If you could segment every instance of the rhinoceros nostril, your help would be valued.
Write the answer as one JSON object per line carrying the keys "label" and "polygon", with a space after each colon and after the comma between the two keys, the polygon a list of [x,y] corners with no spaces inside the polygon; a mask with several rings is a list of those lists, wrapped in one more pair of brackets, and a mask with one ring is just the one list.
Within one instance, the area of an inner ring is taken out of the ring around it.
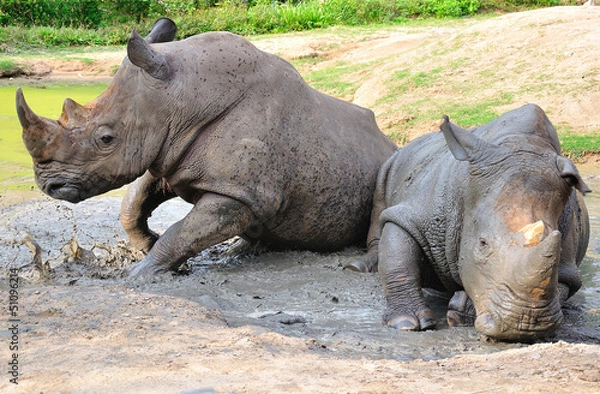
{"label": "rhinoceros nostril", "polygon": [[61,189],[65,187],[65,183],[59,182],[55,182],[53,183],[49,183],[47,187],[46,186],[47,194],[51,196],[55,196],[59,193]]}

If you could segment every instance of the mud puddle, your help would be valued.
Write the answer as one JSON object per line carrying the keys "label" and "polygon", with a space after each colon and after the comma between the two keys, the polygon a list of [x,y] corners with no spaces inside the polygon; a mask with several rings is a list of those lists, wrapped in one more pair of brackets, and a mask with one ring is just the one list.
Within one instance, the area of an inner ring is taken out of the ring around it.
{"label": "mud puddle", "polygon": [[[188,275],[165,274],[148,281],[130,281],[124,278],[124,269],[138,258],[127,250],[125,235],[118,222],[120,198],[100,197],[75,205],[48,199],[5,207],[0,212],[0,252],[3,257],[4,273],[11,267],[18,267],[25,287],[47,289],[51,286],[71,287],[75,293],[78,288],[95,286],[123,288],[133,291],[178,297],[220,312],[230,327],[256,326],[288,336],[310,339],[317,350],[350,358],[391,359],[406,361],[417,359],[429,360],[446,358],[465,353],[488,353],[524,346],[520,344],[495,343],[482,340],[474,328],[449,328],[444,317],[447,300],[442,294],[427,293],[438,319],[437,329],[425,332],[399,332],[385,327],[380,321],[384,307],[383,291],[377,274],[360,274],[342,269],[344,264],[362,253],[359,249],[351,248],[338,253],[322,254],[307,252],[229,254],[233,240],[208,249],[189,261],[190,271]],[[586,196],[592,227],[592,232],[588,254],[582,266],[584,286],[565,309],[566,319],[555,340],[571,342],[600,344],[600,192]],[[191,206],[180,200],[173,200],[160,207],[150,220],[151,227],[161,232],[187,212]],[[600,191],[600,176],[589,175],[584,178],[592,189]],[[32,250],[37,246],[40,253],[38,260],[44,267],[43,272],[35,267]],[[1,280],[0,289],[5,289],[9,281]]]}

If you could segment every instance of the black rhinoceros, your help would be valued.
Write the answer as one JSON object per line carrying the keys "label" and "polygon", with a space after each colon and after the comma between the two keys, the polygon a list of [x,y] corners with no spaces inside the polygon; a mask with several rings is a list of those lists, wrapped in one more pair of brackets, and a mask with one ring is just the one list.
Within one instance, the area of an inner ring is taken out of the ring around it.
{"label": "black rhinoceros", "polygon": [[[162,18],[145,40],[133,31],[127,46],[127,56],[107,89],[90,104],[82,106],[67,98],[61,116],[57,122],[35,115],[26,103],[21,89],[17,91],[16,105],[25,144],[33,159],[36,180],[40,188],[50,196],[75,203],[139,179],[131,185],[122,205],[121,220],[133,246],[148,253],[131,272],[133,276],[175,269],[188,258],[205,248],[238,235],[277,248],[328,251],[363,242],[367,233],[377,172],[383,162],[392,155],[397,146],[379,130],[371,111],[321,93],[308,86],[288,62],[258,49],[243,37],[224,32],[212,32],[173,42],[175,25],[170,21]],[[147,219],[157,206],[176,195],[195,205],[186,216],[170,227],[160,238],[148,228]]]}
{"label": "black rhinoceros", "polygon": [[450,324],[473,324],[484,335],[501,340],[529,340],[550,335],[556,330],[562,319],[561,304],[582,286],[578,267],[585,253],[589,237],[589,221],[581,193],[590,192],[571,161],[561,155],[557,134],[544,112],[536,105],[526,105],[470,132],[450,123],[446,117],[441,127],[442,133],[431,133],[417,139],[395,153],[382,167],[378,179],[368,243],[370,248],[364,260],[355,263],[354,267],[364,271],[378,268],[383,283],[388,307],[383,317],[388,326],[408,330],[422,330],[434,327],[435,319],[422,294],[422,287],[430,287],[456,294],[450,301],[447,317]]}

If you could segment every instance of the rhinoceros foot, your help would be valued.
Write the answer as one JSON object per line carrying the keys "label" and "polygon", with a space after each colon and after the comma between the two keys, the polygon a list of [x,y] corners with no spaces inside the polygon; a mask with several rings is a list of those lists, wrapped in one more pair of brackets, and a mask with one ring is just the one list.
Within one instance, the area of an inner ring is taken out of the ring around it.
{"label": "rhinoceros foot", "polygon": [[158,274],[169,272],[170,270],[168,266],[161,265],[154,262],[147,258],[144,259],[132,267],[129,272],[128,278],[131,279],[150,277],[154,277]]}
{"label": "rhinoceros foot", "polygon": [[449,301],[447,315],[447,324],[451,327],[473,326],[476,316],[475,308],[473,303],[465,291],[457,291]]}
{"label": "rhinoceros foot", "polygon": [[366,254],[361,258],[352,261],[344,265],[343,268],[362,273],[375,272],[377,271],[378,255],[377,249],[371,251]]}
{"label": "rhinoceros foot", "polygon": [[400,330],[411,331],[415,331],[431,329],[435,328],[436,322],[433,312],[428,308],[424,308],[413,314],[405,314],[391,313],[389,312],[385,314],[383,319],[387,326]]}
{"label": "rhinoceros foot", "polygon": [[344,269],[346,269],[357,272],[365,273],[369,272],[367,266],[364,262],[355,260],[348,263],[343,266]]}

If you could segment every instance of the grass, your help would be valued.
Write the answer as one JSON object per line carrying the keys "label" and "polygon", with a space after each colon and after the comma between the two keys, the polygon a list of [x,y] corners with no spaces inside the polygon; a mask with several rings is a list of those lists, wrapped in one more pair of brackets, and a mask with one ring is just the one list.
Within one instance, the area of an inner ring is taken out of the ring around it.
{"label": "grass", "polygon": [[135,14],[135,7],[121,7],[121,13],[110,12],[100,15],[100,21],[91,28],[77,27],[86,25],[72,20],[70,15],[62,22],[49,20],[26,27],[10,25],[19,19],[0,11],[0,52],[8,52],[24,48],[121,45],[125,44],[131,30],[135,27],[142,32],[148,32],[157,18],[163,15],[172,18],[179,26],[178,39],[208,31],[225,30],[244,35],[250,35],[308,30],[333,26],[356,26],[382,23],[389,24],[402,24],[414,19],[457,18],[485,13],[506,12],[574,3],[575,0],[367,0],[305,0],[301,1],[245,0],[227,0],[218,2],[212,7],[190,5],[190,2],[146,0],[143,14]]}
{"label": "grass", "polygon": [[[523,97],[544,97],[565,92],[574,97],[594,90],[593,83],[600,74],[600,68],[588,70],[582,79],[574,81],[553,80],[548,72],[539,70],[524,82],[512,81],[512,74],[503,74],[503,69],[495,64],[486,65],[485,61],[480,62],[472,75],[464,72],[472,68],[474,59],[456,55],[462,49],[452,41],[443,50],[437,49],[406,61],[397,61],[393,58],[349,65],[343,62],[328,61],[325,57],[298,60],[295,64],[302,72],[308,82],[314,87],[329,94],[349,99],[364,82],[364,78],[370,75],[379,75],[383,88],[379,97],[370,107],[376,111],[381,129],[399,145],[404,145],[422,133],[436,130],[444,114],[449,115],[452,121],[466,128],[482,125],[496,118],[511,108],[524,104]],[[583,160],[588,154],[600,154],[600,130],[586,131],[585,135],[557,126],[563,145],[563,154],[575,160]],[[517,76],[528,73],[532,66],[524,63],[514,65],[513,75]],[[469,36],[463,35],[456,39],[467,43]],[[389,60],[393,63],[386,69],[385,63]],[[502,82],[509,77],[509,83]],[[310,70],[317,67],[318,71]]]}
{"label": "grass", "polygon": [[351,100],[356,90],[360,87],[360,83],[352,76],[365,68],[365,64],[351,64],[347,62],[336,62],[333,66],[320,70],[307,73],[303,75],[305,81],[318,90],[327,92],[331,95],[345,99]]}
{"label": "grass", "polygon": [[21,63],[14,59],[8,58],[0,59],[0,77],[12,77],[21,74],[24,70],[25,67]]}
{"label": "grass", "polygon": [[580,135],[572,134],[569,132],[562,132],[559,128],[559,137],[561,144],[562,154],[576,161],[584,160],[587,155],[594,154],[600,154],[600,133],[588,135]]}

